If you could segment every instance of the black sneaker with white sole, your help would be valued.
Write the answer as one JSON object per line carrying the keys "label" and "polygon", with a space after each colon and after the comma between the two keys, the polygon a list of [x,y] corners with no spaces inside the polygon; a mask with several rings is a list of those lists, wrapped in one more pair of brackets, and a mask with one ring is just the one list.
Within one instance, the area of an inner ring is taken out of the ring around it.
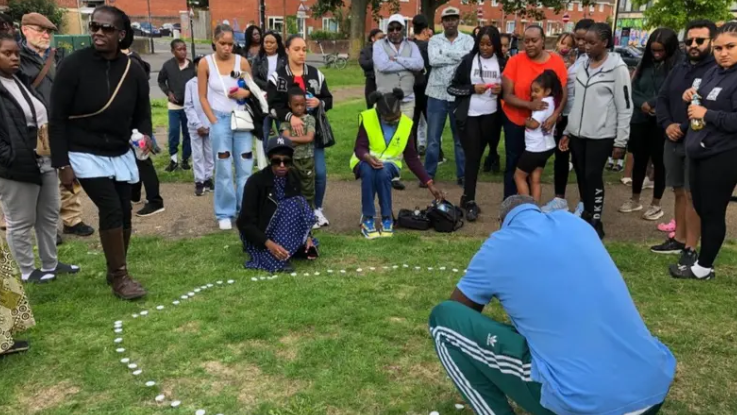
{"label": "black sneaker with white sole", "polygon": [[693,266],[697,262],[698,258],[698,253],[694,249],[690,248],[685,248],[681,253],[678,264],[679,265]]}
{"label": "black sneaker with white sole", "polygon": [[401,191],[401,190],[405,190],[405,185],[401,182],[402,181],[398,178],[391,180],[391,184],[393,189]]}
{"label": "black sneaker with white sole", "polygon": [[72,265],[63,263],[58,261],[56,269],[53,272],[58,275],[61,274],[76,274],[80,271],[80,267],[76,265]]}
{"label": "black sneaker with white sole", "polygon": [[214,191],[214,183],[212,179],[208,179],[203,182],[206,191]]}
{"label": "black sneaker with white sole", "polygon": [[173,172],[179,168],[179,164],[176,162],[172,160],[170,163],[165,169],[166,172]]}
{"label": "black sneaker with white sole", "polygon": [[56,280],[56,275],[52,272],[44,272],[39,269],[35,269],[30,275],[24,282],[30,283],[34,283],[39,284],[46,283]]}
{"label": "black sneaker with white sole", "polygon": [[659,245],[653,246],[650,248],[651,252],[661,254],[680,254],[685,248],[685,244],[677,241],[675,238],[668,238],[665,242]]}
{"label": "black sneaker with white sole", "polygon": [[203,183],[201,183],[197,182],[196,184],[195,182],[195,195],[198,196],[202,196],[204,192],[205,187]]}
{"label": "black sneaker with white sole", "polygon": [[181,168],[184,170],[191,170],[191,166],[189,162],[190,161],[186,159],[182,161]]}
{"label": "black sneaker with white sole", "polygon": [[15,340],[13,344],[10,348],[5,351],[0,353],[0,357],[24,352],[29,350],[30,346],[28,341],[20,340]]}
{"label": "black sneaker with white sole", "polygon": [[673,278],[680,279],[693,279],[707,281],[715,278],[715,273],[713,268],[707,276],[703,277],[699,277],[694,274],[692,270],[692,266],[674,264],[669,266],[669,270],[670,274]]}
{"label": "black sneaker with white sole", "polygon": [[141,217],[147,217],[155,215],[164,212],[165,210],[164,206],[157,206],[150,204],[146,204],[142,209],[137,212],[136,211],[136,216]]}

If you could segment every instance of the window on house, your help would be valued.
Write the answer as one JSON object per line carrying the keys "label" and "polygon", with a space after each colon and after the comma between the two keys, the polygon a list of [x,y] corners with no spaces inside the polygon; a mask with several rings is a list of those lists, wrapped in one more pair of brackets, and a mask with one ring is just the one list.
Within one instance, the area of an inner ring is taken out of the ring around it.
{"label": "window on house", "polygon": [[590,5],[589,8],[589,12],[591,13],[595,12],[595,7],[594,5]]}
{"label": "window on house", "polygon": [[485,2],[484,0],[478,0],[478,5],[483,6]]}
{"label": "window on house", "polygon": [[583,11],[583,7],[581,2],[576,2],[578,12],[579,11]]}
{"label": "window on house", "polygon": [[498,7],[499,5],[498,0],[492,0],[492,7]]}
{"label": "window on house", "polygon": [[515,32],[516,21],[508,21],[506,24],[506,28],[505,32],[511,34]]}
{"label": "window on house", "polygon": [[336,19],[334,18],[323,17],[322,22],[322,27],[324,31],[331,32],[338,32],[339,28],[339,25]]}
{"label": "window on house", "polygon": [[467,5],[468,3],[469,5],[469,0],[461,0],[461,4]]}
{"label": "window on house", "polygon": [[554,26],[553,22],[547,22],[546,35],[548,35],[549,36],[554,34]]}
{"label": "window on house", "polygon": [[269,16],[267,20],[268,20],[268,26],[270,30],[281,33],[283,29],[284,25],[284,18],[280,16]]}
{"label": "window on house", "polygon": [[569,11],[573,11],[574,4],[572,3],[574,2],[569,2],[567,6],[567,8]]}
{"label": "window on house", "polygon": [[598,7],[599,11],[600,12],[604,12],[604,5],[605,7],[604,3],[599,3]]}

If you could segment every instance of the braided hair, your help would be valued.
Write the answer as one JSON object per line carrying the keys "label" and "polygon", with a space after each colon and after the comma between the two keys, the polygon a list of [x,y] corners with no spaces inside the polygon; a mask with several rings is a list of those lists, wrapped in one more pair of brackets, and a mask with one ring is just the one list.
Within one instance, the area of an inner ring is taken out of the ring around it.
{"label": "braided hair", "polygon": [[606,40],[606,48],[611,48],[613,45],[613,34],[611,26],[605,23],[594,23],[589,27],[588,31],[596,33],[600,40]]}
{"label": "braided hair", "polygon": [[107,5],[103,5],[95,8],[90,18],[92,20],[97,13],[102,12],[111,14],[115,19],[116,27],[124,32],[124,36],[118,44],[118,49],[121,50],[129,49],[133,42],[134,36],[130,18],[120,9],[116,7]]}
{"label": "braided hair", "polygon": [[717,29],[716,33],[715,38],[720,35],[723,34],[730,34],[737,35],[737,22],[733,21],[726,23]]}

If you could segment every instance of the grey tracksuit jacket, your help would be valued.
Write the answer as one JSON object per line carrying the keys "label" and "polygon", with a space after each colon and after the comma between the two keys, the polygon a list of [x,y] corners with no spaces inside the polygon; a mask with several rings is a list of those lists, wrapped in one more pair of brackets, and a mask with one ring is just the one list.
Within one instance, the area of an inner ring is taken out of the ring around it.
{"label": "grey tracksuit jacket", "polygon": [[627,66],[618,54],[610,52],[607,59],[599,68],[593,69],[588,61],[580,66],[575,77],[575,99],[564,134],[589,139],[615,139],[614,146],[624,148],[629,138],[630,130],[630,121],[633,111],[630,76]]}

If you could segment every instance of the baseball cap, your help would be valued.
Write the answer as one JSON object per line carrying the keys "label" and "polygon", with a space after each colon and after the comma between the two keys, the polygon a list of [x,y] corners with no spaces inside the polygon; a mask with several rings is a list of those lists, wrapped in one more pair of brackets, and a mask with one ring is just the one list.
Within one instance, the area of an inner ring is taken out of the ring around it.
{"label": "baseball cap", "polygon": [[460,13],[459,9],[452,7],[448,7],[444,9],[443,10],[441,14],[441,19],[447,17],[460,17]]}
{"label": "baseball cap", "polygon": [[265,151],[268,157],[274,152],[281,149],[286,149],[290,152],[294,152],[293,144],[291,140],[285,137],[277,136],[272,138],[268,140]]}
{"label": "baseball cap", "polygon": [[391,24],[392,23],[398,23],[403,27],[405,27],[405,18],[400,14],[394,14],[389,17],[388,21],[387,26]]}

